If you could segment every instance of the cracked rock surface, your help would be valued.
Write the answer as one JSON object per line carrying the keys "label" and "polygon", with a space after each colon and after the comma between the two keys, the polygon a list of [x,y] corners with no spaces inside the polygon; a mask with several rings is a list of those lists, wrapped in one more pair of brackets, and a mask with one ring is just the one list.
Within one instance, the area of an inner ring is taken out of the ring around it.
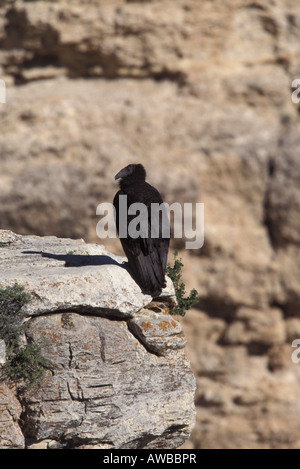
{"label": "cracked rock surface", "polygon": [[[86,244],[83,240],[61,239],[51,236],[46,237],[17,235],[9,231],[0,230],[0,242],[2,247],[0,251],[0,268],[4,270],[0,280],[1,285],[10,285],[16,282],[24,286],[28,292],[32,293],[33,299],[28,306],[27,311],[28,315],[38,315],[48,312],[62,310],[70,310],[91,311],[95,314],[123,317],[130,317],[153,299],[148,295],[144,295],[129,273],[127,266],[126,258],[113,255],[106,250],[103,246],[95,244]],[[174,302],[174,290],[169,278],[168,285],[161,294],[170,302]]]}
{"label": "cracked rock surface", "polygon": [[[50,361],[52,369],[47,371],[42,381],[30,388],[17,399],[7,387],[0,394],[0,428],[4,428],[0,437],[0,447],[26,448],[177,448],[188,438],[194,424],[195,414],[194,402],[195,380],[184,351],[185,341],[180,323],[167,312],[174,293],[170,283],[161,296],[161,301],[151,302],[151,298],[143,295],[122,263],[125,259],[111,255],[100,246],[88,245],[81,241],[51,237],[20,236],[8,231],[0,231],[1,246],[0,253],[1,285],[21,284],[33,296],[33,301],[27,305],[26,336],[28,341],[43,342],[42,355]],[[7,393],[11,393],[13,398],[8,405]]]}

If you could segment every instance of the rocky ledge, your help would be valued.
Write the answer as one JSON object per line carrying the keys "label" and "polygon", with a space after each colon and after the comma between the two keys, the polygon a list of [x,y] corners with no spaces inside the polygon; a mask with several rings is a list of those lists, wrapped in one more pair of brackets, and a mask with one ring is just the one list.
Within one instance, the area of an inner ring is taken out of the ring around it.
{"label": "rocky ledge", "polygon": [[0,286],[22,285],[32,298],[26,306],[26,341],[43,343],[42,354],[52,365],[40,382],[19,395],[7,382],[0,383],[0,448],[178,448],[189,436],[195,421],[194,395],[195,391],[195,380],[184,351],[185,341],[180,323],[168,313],[175,300],[172,282],[168,279],[167,286],[157,301],[143,294],[129,273],[125,258],[115,256],[99,245],[86,244],[83,240],[60,239],[55,237],[21,236],[9,231],[0,231]]}

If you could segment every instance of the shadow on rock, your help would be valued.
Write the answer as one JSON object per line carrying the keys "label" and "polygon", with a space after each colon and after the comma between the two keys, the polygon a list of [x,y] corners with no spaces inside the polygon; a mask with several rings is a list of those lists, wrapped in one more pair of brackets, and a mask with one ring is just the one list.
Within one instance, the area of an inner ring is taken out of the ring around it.
{"label": "shadow on rock", "polygon": [[65,262],[65,267],[77,267],[91,265],[98,265],[96,266],[105,265],[115,265],[119,266],[128,270],[128,261],[121,264],[109,256],[105,255],[95,255],[73,254],[55,254],[46,252],[38,251],[23,251],[24,254],[39,254],[43,257]]}

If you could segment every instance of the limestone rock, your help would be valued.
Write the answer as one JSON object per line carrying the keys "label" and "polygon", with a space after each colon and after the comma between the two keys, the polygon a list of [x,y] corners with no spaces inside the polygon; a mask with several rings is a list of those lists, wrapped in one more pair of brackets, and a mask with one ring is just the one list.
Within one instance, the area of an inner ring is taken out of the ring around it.
{"label": "limestone rock", "polygon": [[[129,273],[124,263],[127,259],[112,255],[102,245],[87,245],[83,240],[59,239],[55,237],[22,236],[14,237],[10,232],[0,231],[0,236],[4,241],[4,246],[0,251],[0,282],[2,286],[17,283],[24,286],[33,298],[26,310],[28,315],[40,314],[47,312],[70,309],[97,313],[104,315],[129,317],[151,301],[151,296],[143,294],[138,286]],[[174,289],[172,283],[168,278],[168,283],[161,295],[170,301],[174,301]]]}
{"label": "limestone rock", "polygon": [[20,416],[22,409],[21,405],[14,394],[4,383],[0,383],[0,449],[23,449],[25,446],[25,442],[24,437],[22,433],[18,424],[18,420]]}
{"label": "limestone rock", "polygon": [[[186,343],[181,324],[176,321],[169,315],[153,312],[153,307],[151,310],[143,309],[136,313],[133,318],[128,321],[128,325],[130,329],[143,344],[153,352],[159,355],[164,355],[168,354],[170,350],[175,350],[183,348],[186,344]],[[154,310],[159,310],[156,306]]]}
{"label": "limestone rock", "polygon": [[163,448],[178,447],[188,437],[193,421],[192,415],[194,380],[182,350],[175,352],[166,360],[148,352],[144,347],[130,332],[125,321],[112,321],[106,318],[85,316],[74,313],[63,313],[37,317],[30,321],[27,333],[30,338],[36,340],[43,336],[44,344],[43,355],[49,359],[53,367],[53,374],[46,377],[43,383],[30,391],[24,396],[22,401],[25,412],[23,431],[26,439],[37,441],[54,439],[63,443],[64,447],[83,447],[96,444],[98,448]]}
{"label": "limestone rock", "polygon": [[[177,448],[188,438],[195,421],[194,395],[195,391],[195,379],[184,351],[185,341],[181,326],[176,319],[167,314],[174,299],[174,290],[171,280],[157,302],[151,302],[151,297],[143,295],[118,256],[113,256],[101,246],[87,244],[82,241],[52,237],[22,236],[10,232],[0,231],[0,238],[4,240],[0,249],[1,285],[21,284],[33,299],[26,307],[26,341],[42,343],[42,354],[50,363],[43,380],[19,395],[20,403],[5,385],[0,394],[0,418],[1,430],[0,447],[53,448]],[[22,420],[17,423],[22,407]]]}

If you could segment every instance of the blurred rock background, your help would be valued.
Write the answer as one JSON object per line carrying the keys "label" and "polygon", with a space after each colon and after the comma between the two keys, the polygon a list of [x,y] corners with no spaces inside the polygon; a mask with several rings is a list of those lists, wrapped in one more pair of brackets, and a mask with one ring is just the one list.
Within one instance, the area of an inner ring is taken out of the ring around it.
{"label": "blurred rock background", "polygon": [[49,0],[41,1],[0,1],[0,78],[6,82],[6,104],[0,104],[0,228],[23,234],[53,235],[103,243],[116,254],[123,254],[118,240],[101,241],[96,237],[97,204],[112,200],[117,188],[113,175],[130,162],[142,162],[147,169],[149,182],[158,188],[167,202],[205,202],[205,241],[202,250],[185,251],[183,241],[175,240],[171,247],[179,249],[184,265],[184,279],[188,289],[196,287],[200,293],[199,303],[182,321],[188,342],[187,351],[197,378],[197,424],[185,448],[300,448],[300,364],[291,362],[292,340],[300,336],[300,105],[292,102],[292,81],[300,76],[300,0],[164,0],[142,1],[108,0]]}

